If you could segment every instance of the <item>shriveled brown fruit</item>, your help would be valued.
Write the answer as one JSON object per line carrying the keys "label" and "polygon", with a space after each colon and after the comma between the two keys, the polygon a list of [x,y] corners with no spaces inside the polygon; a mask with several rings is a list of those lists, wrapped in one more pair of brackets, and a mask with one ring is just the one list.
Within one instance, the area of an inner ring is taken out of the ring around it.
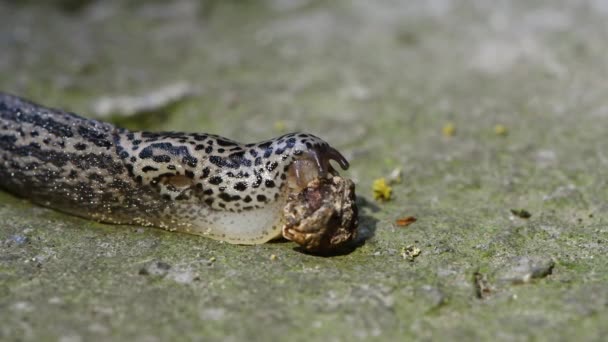
{"label": "shriveled brown fruit", "polygon": [[288,197],[287,204],[284,208],[284,215],[286,222],[282,229],[282,233],[284,237],[297,243],[310,252],[324,254],[339,250],[357,237],[358,229],[358,212],[356,204],[355,185],[350,179],[335,176],[331,178],[317,178],[308,183],[307,187],[301,191],[292,193]]}

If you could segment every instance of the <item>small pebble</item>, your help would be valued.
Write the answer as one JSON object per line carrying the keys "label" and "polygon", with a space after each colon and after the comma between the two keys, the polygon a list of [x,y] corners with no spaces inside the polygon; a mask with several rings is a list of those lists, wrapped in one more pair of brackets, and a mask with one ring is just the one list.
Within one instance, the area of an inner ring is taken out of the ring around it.
{"label": "small pebble", "polygon": [[161,261],[154,261],[143,267],[139,270],[139,274],[142,275],[146,275],[157,276],[162,277],[166,275],[171,268],[171,265]]}
{"label": "small pebble", "polygon": [[513,259],[510,264],[504,266],[504,267],[499,273],[497,278],[504,282],[515,284],[522,284],[529,283],[531,280],[543,278],[551,274],[555,264],[554,261],[549,258],[539,257],[531,257],[526,256]]}
{"label": "small pebble", "polygon": [[413,245],[408,245],[410,246],[407,246],[401,250],[401,256],[405,259],[409,261],[414,261],[415,258],[421,254],[421,250]]}
{"label": "small pebble", "polygon": [[10,240],[11,241],[17,245],[21,245],[25,244],[29,242],[29,238],[27,236],[19,235],[14,235],[9,238]]}

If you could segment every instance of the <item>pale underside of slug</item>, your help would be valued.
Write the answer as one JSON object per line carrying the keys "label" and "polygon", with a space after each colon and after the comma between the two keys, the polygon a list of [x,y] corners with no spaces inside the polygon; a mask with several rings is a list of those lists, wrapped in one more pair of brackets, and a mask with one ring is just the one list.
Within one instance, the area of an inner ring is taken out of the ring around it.
{"label": "pale underside of slug", "polygon": [[[243,144],[211,134],[164,132],[132,132],[107,123],[83,118],[71,113],[47,108],[11,95],[0,93],[0,188],[39,204],[65,212],[107,223],[143,225],[190,233],[238,244],[259,244],[280,236],[286,223],[283,211],[293,194],[306,188],[310,181],[335,175],[329,160],[334,160],[344,169],[349,165],[342,155],[321,139],[307,133],[293,133],[259,143]],[[356,221],[351,229],[356,230]]]}

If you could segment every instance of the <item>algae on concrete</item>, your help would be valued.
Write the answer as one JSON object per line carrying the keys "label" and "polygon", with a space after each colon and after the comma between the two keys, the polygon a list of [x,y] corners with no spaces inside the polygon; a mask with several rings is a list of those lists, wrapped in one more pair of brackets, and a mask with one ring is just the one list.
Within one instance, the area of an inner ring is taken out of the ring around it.
{"label": "algae on concrete", "polygon": [[[364,243],[349,254],[325,258],[299,253],[290,242],[254,246],[236,246],[187,235],[137,227],[98,224],[45,209],[0,192],[0,341],[186,340],[395,340],[399,339],[600,340],[608,337],[608,151],[608,87],[608,5],[603,1],[486,1],[482,0],[366,1],[267,0],[263,1],[112,1],[58,1],[43,5],[36,2],[0,1],[0,89],[92,117],[94,103],[101,97],[142,94],[182,81],[198,89],[195,95],[140,118],[146,128],[209,132],[246,141],[262,140],[287,131],[305,130],[323,137],[347,156],[353,166],[345,174],[357,181]],[[387,176],[396,168],[403,169],[403,182],[393,185],[392,201],[374,202],[371,190],[373,180]],[[414,215],[418,221],[404,228],[395,224],[395,219]],[[510,211],[525,209],[532,217],[522,219]],[[446,123],[454,126],[453,136],[441,134]],[[418,256],[404,259],[403,253],[418,248]]]}

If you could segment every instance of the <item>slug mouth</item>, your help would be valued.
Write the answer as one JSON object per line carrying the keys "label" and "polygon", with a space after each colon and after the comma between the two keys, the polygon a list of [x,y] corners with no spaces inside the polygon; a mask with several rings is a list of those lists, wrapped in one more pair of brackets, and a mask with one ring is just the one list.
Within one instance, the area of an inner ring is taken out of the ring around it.
{"label": "slug mouth", "polygon": [[349,163],[343,155],[335,149],[328,145],[322,145],[303,153],[295,160],[291,164],[288,171],[288,183],[290,188],[300,190],[305,188],[309,182],[317,178],[326,178],[329,176],[338,176],[338,172],[333,167],[330,162],[333,160],[344,170],[349,169]]}

